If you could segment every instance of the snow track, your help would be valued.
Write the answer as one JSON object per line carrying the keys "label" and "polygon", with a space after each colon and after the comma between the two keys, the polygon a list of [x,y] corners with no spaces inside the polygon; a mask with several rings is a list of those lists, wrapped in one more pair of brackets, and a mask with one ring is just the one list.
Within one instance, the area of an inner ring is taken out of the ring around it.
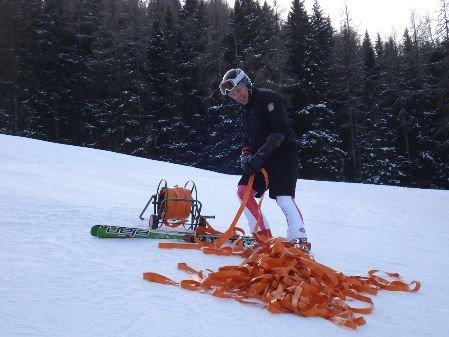
{"label": "snow track", "polygon": [[[375,312],[367,317],[367,324],[356,332],[341,328],[321,319],[302,318],[291,314],[274,315],[260,308],[181,289],[147,282],[142,279],[142,272],[153,271],[177,280],[189,277],[176,269],[177,262],[185,262],[197,269],[209,268],[214,270],[223,265],[239,264],[240,258],[208,256],[198,251],[161,250],[157,248],[157,242],[149,240],[102,240],[90,236],[89,231],[92,224],[115,224],[145,227],[138,215],[161,178],[166,178],[170,185],[183,184],[188,180],[195,180],[204,214],[216,214],[211,224],[219,229],[226,229],[238,206],[235,189],[239,177],[102,151],[56,144],[0,134],[0,335],[5,337],[26,336],[109,336],[258,336],[391,336],[446,336],[449,329],[449,293],[447,283],[449,276],[449,191],[426,190],[367,185],[298,180],[297,199],[304,215],[315,258],[326,265],[348,274],[364,273],[373,268],[398,272],[408,281],[415,279],[423,282],[419,294],[381,292],[374,300]],[[263,207],[275,235],[285,235],[285,219],[273,201],[267,198]],[[242,218],[241,226],[246,229]]]}

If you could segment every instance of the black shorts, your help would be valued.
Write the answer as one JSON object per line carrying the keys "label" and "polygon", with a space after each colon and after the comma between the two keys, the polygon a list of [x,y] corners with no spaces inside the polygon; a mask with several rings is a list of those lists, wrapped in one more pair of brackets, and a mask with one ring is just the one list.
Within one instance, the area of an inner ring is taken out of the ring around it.
{"label": "black shorts", "polygon": [[[274,152],[264,165],[264,167],[267,171],[269,180],[268,189],[265,185],[265,180],[261,172],[256,173],[253,188],[257,192],[255,197],[260,197],[267,188],[269,191],[269,197],[275,200],[277,196],[290,196],[295,197],[295,191],[298,174],[298,157],[296,151],[278,151],[280,150]],[[249,176],[245,173],[241,178],[238,184],[241,185],[246,185],[248,182]]]}

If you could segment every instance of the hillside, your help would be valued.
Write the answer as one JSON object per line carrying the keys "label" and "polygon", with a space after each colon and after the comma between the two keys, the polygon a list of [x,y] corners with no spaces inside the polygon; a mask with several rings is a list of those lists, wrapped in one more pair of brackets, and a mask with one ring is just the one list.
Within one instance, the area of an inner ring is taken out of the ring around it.
{"label": "hillside", "polygon": [[[22,336],[209,336],[374,336],[448,336],[449,292],[446,285],[449,274],[449,232],[449,191],[413,189],[383,186],[298,180],[297,199],[304,215],[315,258],[326,265],[348,274],[364,274],[371,268],[398,272],[407,280],[420,280],[423,287],[418,294],[382,292],[374,298],[375,312],[366,317],[368,323],[356,332],[341,328],[321,319],[304,318],[289,314],[274,315],[262,309],[177,288],[142,281],[142,273],[148,271],[160,273],[176,280],[184,279],[186,275],[175,267],[178,262],[185,262],[197,269],[216,269],[220,266],[239,263],[240,258],[208,256],[198,251],[161,250],[157,248],[157,242],[149,240],[101,240],[90,236],[89,230],[92,224],[115,224],[145,227],[138,215],[162,177],[173,185],[192,180],[197,184],[204,214],[214,214],[217,218],[210,223],[218,229],[226,229],[239,205],[234,190],[239,177],[103,151],[51,143],[24,138],[0,135],[0,287],[0,330],[3,337]],[[284,217],[273,201],[267,199],[263,207],[275,235],[284,235]],[[242,218],[241,227],[246,228]]]}

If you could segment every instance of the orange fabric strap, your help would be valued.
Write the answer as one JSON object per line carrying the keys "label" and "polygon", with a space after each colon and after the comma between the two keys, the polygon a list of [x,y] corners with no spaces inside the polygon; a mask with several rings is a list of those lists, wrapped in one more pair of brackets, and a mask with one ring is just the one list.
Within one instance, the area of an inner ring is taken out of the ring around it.
{"label": "orange fabric strap", "polygon": [[[321,317],[339,325],[354,329],[366,323],[363,315],[371,314],[373,309],[373,302],[369,295],[376,295],[378,290],[404,291],[415,292],[419,290],[421,284],[416,280],[409,284],[403,281],[397,273],[385,273],[387,278],[377,276],[378,270],[370,270],[367,276],[347,276],[321,264],[315,261],[299,249],[277,238],[273,240],[263,249],[250,255],[239,266],[227,266],[219,268],[217,272],[211,272],[207,275],[195,270],[184,263],[178,264],[178,268],[191,274],[194,279],[182,281],[178,283],[164,276],[153,273],[144,273],[143,277],[148,281],[179,286],[188,290],[205,292],[217,297],[232,298],[242,303],[262,306],[272,313],[290,312],[305,317]],[[351,307],[347,301],[349,297],[368,305],[364,307]],[[220,251],[222,255],[230,247],[223,247]]]}
{"label": "orange fabric strap", "polygon": [[[241,204],[232,221],[228,229],[223,233],[216,230],[206,221],[205,222],[206,226],[198,226],[196,230],[196,235],[213,234],[219,234],[219,237],[213,247],[204,244],[198,241],[195,243],[184,243],[164,242],[159,243],[158,247],[166,249],[199,249],[203,248],[204,253],[208,254],[223,255],[229,255],[242,253],[238,250],[227,249],[226,247],[221,248],[225,242],[239,232],[244,234],[243,230],[237,227],[237,223],[247,204],[253,185],[255,176],[251,175],[249,178],[244,195],[242,199]],[[262,172],[266,178],[265,178],[268,183],[268,177],[264,168]],[[260,207],[260,201],[259,206]]]}
{"label": "orange fabric strap", "polygon": [[237,212],[234,217],[234,218],[229,227],[221,237],[217,240],[216,244],[216,248],[220,248],[224,243],[224,242],[230,238],[234,235],[235,235],[235,229],[238,221],[245,208],[249,198],[253,185],[255,177],[253,173],[249,178],[244,195],[243,196],[241,204]]}
{"label": "orange fabric strap", "polygon": [[264,169],[262,169],[261,172],[263,175],[265,183],[266,188],[264,193],[262,195],[258,203],[258,216],[253,234],[254,237],[257,241],[260,246],[265,246],[265,248],[267,244],[272,238],[270,237],[266,237],[258,233],[258,229],[260,228],[260,222],[262,217],[262,213],[261,208],[265,193],[268,188],[269,184],[269,180],[267,171]]}
{"label": "orange fabric strap", "polygon": [[[417,292],[422,285],[417,280],[410,283],[403,281],[398,273],[384,273],[381,278],[379,270],[370,270],[367,276],[347,276],[317,262],[306,253],[279,238],[271,239],[255,236],[260,246],[256,252],[245,249],[242,242],[237,242],[232,246],[222,244],[242,229],[235,226],[248,201],[254,180],[254,174],[249,179],[241,204],[230,226],[220,237],[216,243],[159,243],[159,248],[201,249],[205,254],[226,255],[239,255],[245,259],[239,266],[226,266],[219,268],[217,272],[204,273],[196,270],[183,263],[178,263],[178,268],[190,274],[193,279],[176,282],[162,275],[150,272],[142,274],[144,279],[153,282],[179,286],[188,290],[205,292],[217,297],[234,299],[242,303],[265,307],[271,313],[288,312],[307,317],[321,317],[336,324],[353,329],[365,324],[364,316],[373,312],[373,302],[370,296],[376,295],[379,290]],[[199,234],[221,234],[206,222],[206,226],[198,228]],[[348,298],[367,304],[363,307],[351,307],[348,303]],[[259,203],[259,215],[262,201],[263,195]],[[268,184],[268,177],[265,172],[264,176]]]}

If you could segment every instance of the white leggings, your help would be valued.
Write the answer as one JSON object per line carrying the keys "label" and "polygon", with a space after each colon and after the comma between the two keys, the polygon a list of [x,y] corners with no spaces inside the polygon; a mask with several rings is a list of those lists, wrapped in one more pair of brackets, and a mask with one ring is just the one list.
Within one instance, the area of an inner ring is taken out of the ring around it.
{"label": "white leggings", "polygon": [[[286,217],[288,227],[286,239],[289,241],[299,238],[307,238],[304,226],[302,215],[292,196],[277,196],[276,201]],[[247,205],[244,210],[245,216],[246,216],[251,233],[253,233],[256,229],[255,227],[257,219],[260,218],[257,231],[269,229],[270,227],[264,215],[259,213],[257,203],[254,197],[256,192],[252,189]],[[239,185],[237,193],[240,201],[242,201],[246,186],[242,185]]]}
{"label": "white leggings", "polygon": [[304,221],[301,212],[295,202],[295,198],[287,195],[281,195],[276,198],[276,202],[281,209],[284,214],[287,221],[287,241],[300,238],[303,239],[307,239],[307,235],[304,226]]}
{"label": "white leggings", "polygon": [[279,206],[283,212],[286,218],[288,227],[286,240],[289,241],[299,238],[308,238],[304,227],[304,223],[303,218],[298,206],[297,206],[294,198],[290,196],[277,196],[276,201]]}

